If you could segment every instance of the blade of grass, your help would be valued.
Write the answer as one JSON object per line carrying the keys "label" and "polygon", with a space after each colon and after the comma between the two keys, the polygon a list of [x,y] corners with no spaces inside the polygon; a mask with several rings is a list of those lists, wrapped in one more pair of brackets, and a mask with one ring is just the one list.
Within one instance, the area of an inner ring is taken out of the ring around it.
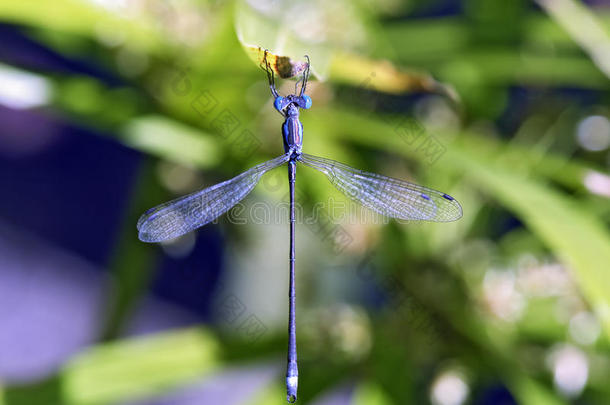
{"label": "blade of grass", "polygon": [[67,403],[75,405],[85,405],[109,403],[124,401],[154,394],[176,385],[185,383],[212,371],[219,365],[219,346],[215,338],[205,329],[186,329],[95,346],[67,363],[62,374],[64,397]]}
{"label": "blade of grass", "polygon": [[115,13],[105,10],[102,6],[75,0],[58,0],[51,2],[42,2],[35,0],[22,0],[18,1],[6,1],[0,2],[0,20],[7,22],[48,29],[84,36],[98,37],[100,30],[127,37],[131,46],[152,52],[161,50],[163,42],[163,36],[150,22],[139,19],[130,19],[121,17],[121,13]]}

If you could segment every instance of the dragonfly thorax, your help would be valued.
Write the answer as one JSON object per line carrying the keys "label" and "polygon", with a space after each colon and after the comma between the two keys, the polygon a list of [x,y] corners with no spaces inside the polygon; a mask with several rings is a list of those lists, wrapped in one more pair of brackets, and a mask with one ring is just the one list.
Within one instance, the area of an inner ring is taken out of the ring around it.
{"label": "dragonfly thorax", "polygon": [[303,126],[299,119],[299,109],[296,107],[289,107],[289,111],[286,115],[286,118],[282,126],[282,132],[285,152],[293,151],[299,154],[301,153],[303,138]]}
{"label": "dragonfly thorax", "polygon": [[312,102],[310,97],[306,95],[296,96],[298,95],[289,95],[285,97],[279,96],[275,97],[274,106],[286,119],[283,124],[282,129],[285,152],[292,151],[301,154],[303,136],[303,127],[299,119],[299,113],[301,108],[307,109],[311,107]]}
{"label": "dragonfly thorax", "polygon": [[297,117],[298,119],[299,113],[299,107],[297,106],[293,103],[292,103],[288,105],[284,111],[285,116],[288,117]]}

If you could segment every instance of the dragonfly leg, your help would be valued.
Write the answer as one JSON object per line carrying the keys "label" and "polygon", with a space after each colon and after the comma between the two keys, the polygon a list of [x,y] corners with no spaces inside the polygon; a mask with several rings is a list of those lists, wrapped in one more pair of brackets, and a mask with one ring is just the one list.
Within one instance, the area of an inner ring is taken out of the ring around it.
{"label": "dragonfly leg", "polygon": [[267,74],[269,84],[271,92],[274,98],[277,98],[279,95],[275,85],[275,79],[274,72],[268,60],[267,59],[268,50],[265,50],[264,55],[263,61],[264,65],[264,68]]}
{"label": "dragonfly leg", "polygon": [[[304,55],[307,60],[307,66],[304,72],[302,78],[298,82],[302,81],[303,83],[301,87],[300,96],[304,96],[302,95],[305,94],[306,86],[309,78],[310,70],[310,60],[308,55]],[[296,92],[296,86],[295,88],[295,94]]]}

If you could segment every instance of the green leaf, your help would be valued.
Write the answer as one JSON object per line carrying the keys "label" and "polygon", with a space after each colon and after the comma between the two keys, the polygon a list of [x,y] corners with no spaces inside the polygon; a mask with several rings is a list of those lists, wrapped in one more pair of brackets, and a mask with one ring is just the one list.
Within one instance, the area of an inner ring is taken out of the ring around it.
{"label": "green leaf", "polygon": [[204,329],[187,329],[95,346],[67,363],[63,372],[64,397],[69,404],[82,405],[101,404],[127,400],[154,394],[204,375],[219,366],[219,348],[216,339]]}
{"label": "green leaf", "polygon": [[22,24],[84,36],[97,37],[105,34],[128,38],[131,47],[151,51],[159,50],[164,42],[163,36],[150,21],[122,17],[122,13],[109,11],[98,5],[76,0],[58,0],[51,2],[42,2],[35,0],[22,0],[18,1],[6,1],[0,2],[0,20],[5,22]]}
{"label": "green leaf", "polygon": [[[288,73],[283,74],[276,70],[282,77],[291,77],[299,73],[299,61],[305,53],[310,56],[312,71],[317,77],[323,80],[327,78],[335,82],[358,86],[365,84],[367,89],[396,94],[400,94],[414,91],[437,92],[457,100],[457,94],[450,86],[439,83],[426,72],[401,69],[387,60],[377,60],[362,56],[355,49],[371,46],[365,38],[363,20],[354,4],[341,1],[279,2],[274,9],[254,8],[250,2],[243,1],[238,4],[236,12],[236,28],[240,42],[248,54],[255,63],[260,64],[262,60],[261,54],[266,48],[274,56],[283,59]],[[294,23],[293,13],[304,13],[300,16],[298,25]],[[345,37],[362,38],[351,43]],[[324,20],[333,17],[333,24],[325,24]],[[337,12],[341,15],[341,19],[336,19]]]}
{"label": "green leaf", "polygon": [[142,151],[177,162],[190,164],[203,168],[214,166],[222,160],[218,144],[212,135],[205,134],[199,130],[161,116],[148,116],[132,120],[124,129],[123,141],[128,145]]}
{"label": "green leaf", "polygon": [[[239,40],[250,56],[252,49],[267,49],[273,54],[290,58],[295,60],[302,59],[305,54],[309,55],[311,59],[311,70],[317,77],[326,77],[330,66],[331,48],[324,42],[313,42],[307,37],[306,33],[296,28],[294,19],[291,15],[299,6],[313,14],[317,13],[321,14],[328,9],[331,2],[325,2],[327,6],[322,5],[320,1],[308,2],[279,2],[272,8],[267,9],[261,4],[259,8],[255,9],[252,2],[239,1],[236,6],[235,22],[236,30]],[[299,23],[304,26],[307,24],[307,19],[301,19]],[[311,27],[312,31],[318,28],[315,23]]]}

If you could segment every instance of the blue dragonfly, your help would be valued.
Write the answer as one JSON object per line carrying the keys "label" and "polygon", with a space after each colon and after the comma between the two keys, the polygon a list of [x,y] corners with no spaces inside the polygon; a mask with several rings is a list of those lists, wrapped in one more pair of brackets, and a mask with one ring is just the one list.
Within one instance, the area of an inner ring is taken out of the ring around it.
{"label": "blue dragonfly", "polygon": [[305,70],[295,85],[295,94],[281,96],[276,89],[274,73],[268,62],[264,61],[275,109],[285,117],[282,127],[284,154],[254,167],[229,180],[162,204],[145,212],[138,221],[139,239],[145,242],[160,242],[176,238],[207,224],[226,212],[248,195],[265,173],[287,162],[290,200],[289,297],[289,333],[286,381],[288,403],[294,403],[297,398],[298,375],[296,341],[295,308],[295,186],[297,162],[315,169],[325,175],[336,188],[355,201],[383,215],[396,219],[439,222],[455,221],[462,216],[462,209],[459,203],[448,194],[401,180],[359,170],[326,158],[310,155],[302,152],[303,126],[299,119],[300,110],[312,108],[312,99],[305,93],[309,75],[309,59],[306,55],[307,62]]}

